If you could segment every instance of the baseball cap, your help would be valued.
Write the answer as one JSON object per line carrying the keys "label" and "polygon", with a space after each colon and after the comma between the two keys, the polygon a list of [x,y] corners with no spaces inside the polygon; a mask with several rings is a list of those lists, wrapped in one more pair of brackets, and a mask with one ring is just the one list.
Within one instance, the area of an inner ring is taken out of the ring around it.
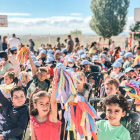
{"label": "baseball cap", "polygon": [[54,61],[54,58],[50,57],[47,57],[47,59],[46,63],[49,63]]}
{"label": "baseball cap", "polygon": [[62,49],[61,53],[62,52],[63,53],[67,52],[67,49],[66,48]]}
{"label": "baseball cap", "polygon": [[84,65],[90,64],[88,65],[92,65],[92,63],[87,60],[83,60],[81,63],[82,67]]}
{"label": "baseball cap", "polygon": [[121,68],[122,66],[123,65],[119,62],[114,62],[112,66],[117,68]]}
{"label": "baseball cap", "polygon": [[131,67],[129,67],[125,69],[125,73],[127,73],[131,71],[133,71],[135,70]]}
{"label": "baseball cap", "polygon": [[93,62],[95,60],[99,60],[99,56],[98,55],[94,55],[92,58]]}
{"label": "baseball cap", "polygon": [[56,53],[62,54],[61,53],[61,51],[60,50],[56,50],[55,54]]}
{"label": "baseball cap", "polygon": [[41,65],[42,64],[38,61],[34,61],[35,66],[40,67]]}
{"label": "baseball cap", "polygon": [[85,54],[82,54],[81,56],[82,60],[83,58],[87,58],[89,57]]}
{"label": "baseball cap", "polygon": [[124,56],[125,52],[123,51],[119,53],[120,56]]}
{"label": "baseball cap", "polygon": [[53,50],[49,49],[51,50],[48,50],[47,54],[53,54],[54,53]]}
{"label": "baseball cap", "polygon": [[134,58],[134,56],[131,52],[127,52],[124,56],[125,58],[132,57]]}
{"label": "baseball cap", "polygon": [[106,58],[106,55],[105,54],[101,54],[100,57],[102,57]]}
{"label": "baseball cap", "polygon": [[46,50],[42,49],[41,52],[41,53],[46,54],[47,53]]}
{"label": "baseball cap", "polygon": [[84,55],[84,51],[80,50],[79,52],[78,50],[78,54],[81,56],[83,53]]}
{"label": "baseball cap", "polygon": [[10,50],[17,50],[17,47],[16,46],[12,46],[11,45]]}
{"label": "baseball cap", "polygon": [[68,62],[74,62],[76,61],[72,58],[70,58],[69,57]]}
{"label": "baseball cap", "polygon": [[116,59],[116,62],[120,62],[121,64],[124,63],[124,59],[120,58]]}

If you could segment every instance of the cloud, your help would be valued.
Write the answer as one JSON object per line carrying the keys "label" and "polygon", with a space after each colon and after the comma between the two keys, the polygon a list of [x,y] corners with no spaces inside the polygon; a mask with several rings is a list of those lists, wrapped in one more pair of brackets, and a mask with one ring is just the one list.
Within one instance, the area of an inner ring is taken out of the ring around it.
{"label": "cloud", "polygon": [[[81,17],[69,16],[52,16],[54,17],[42,18],[22,18],[16,17],[12,18],[8,18],[8,25],[7,29],[6,27],[1,28],[1,33],[4,34],[10,33],[23,34],[38,34],[42,35],[47,34],[66,34],[70,33],[70,31],[77,29],[82,31],[83,34],[94,34],[93,29],[92,31],[89,25],[91,18],[90,16],[85,18]],[[129,27],[134,21],[134,17],[128,17],[127,24],[124,32],[129,32]]]}
{"label": "cloud", "polygon": [[135,24],[134,20],[134,17],[128,17],[127,20],[125,31],[126,32],[130,32],[130,27],[134,22]]}
{"label": "cloud", "polygon": [[26,13],[0,13],[0,15],[15,16],[30,16],[32,14]]}
{"label": "cloud", "polygon": [[71,13],[70,15],[75,16],[79,16],[83,14],[79,13]]}

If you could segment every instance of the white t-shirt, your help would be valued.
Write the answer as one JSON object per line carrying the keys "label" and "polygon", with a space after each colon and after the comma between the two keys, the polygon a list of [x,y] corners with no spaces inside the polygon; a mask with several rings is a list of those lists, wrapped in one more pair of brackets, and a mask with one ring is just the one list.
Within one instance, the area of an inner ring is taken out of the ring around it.
{"label": "white t-shirt", "polygon": [[20,39],[14,38],[10,38],[7,44],[10,44],[10,48],[12,46],[16,46],[17,48],[17,52],[19,49],[19,45],[21,45],[20,41],[18,40]]}

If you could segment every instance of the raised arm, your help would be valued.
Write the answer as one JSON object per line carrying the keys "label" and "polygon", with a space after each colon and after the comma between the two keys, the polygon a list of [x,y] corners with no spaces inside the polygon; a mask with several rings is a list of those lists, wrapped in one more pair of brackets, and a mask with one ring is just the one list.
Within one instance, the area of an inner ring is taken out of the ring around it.
{"label": "raised arm", "polygon": [[3,104],[1,105],[6,106],[9,102],[9,100],[3,95],[7,95],[6,94],[1,88],[0,91],[0,104]]}
{"label": "raised arm", "polygon": [[50,117],[50,121],[55,122],[57,122],[57,102],[56,98],[57,86],[59,84],[53,81],[52,84],[52,90],[51,103],[51,108]]}
{"label": "raised arm", "polygon": [[30,62],[32,69],[32,76],[36,75],[37,69],[32,59],[31,54],[29,51],[28,54]]}

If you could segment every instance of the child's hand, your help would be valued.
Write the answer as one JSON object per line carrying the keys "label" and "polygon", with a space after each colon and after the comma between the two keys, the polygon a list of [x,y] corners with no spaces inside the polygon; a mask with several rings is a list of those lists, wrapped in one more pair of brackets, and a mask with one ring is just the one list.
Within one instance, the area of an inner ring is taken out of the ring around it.
{"label": "child's hand", "polygon": [[57,90],[58,82],[57,80],[53,80],[52,85],[52,90],[55,91]]}
{"label": "child's hand", "polygon": [[0,140],[3,140],[4,138],[2,134],[0,134]]}

